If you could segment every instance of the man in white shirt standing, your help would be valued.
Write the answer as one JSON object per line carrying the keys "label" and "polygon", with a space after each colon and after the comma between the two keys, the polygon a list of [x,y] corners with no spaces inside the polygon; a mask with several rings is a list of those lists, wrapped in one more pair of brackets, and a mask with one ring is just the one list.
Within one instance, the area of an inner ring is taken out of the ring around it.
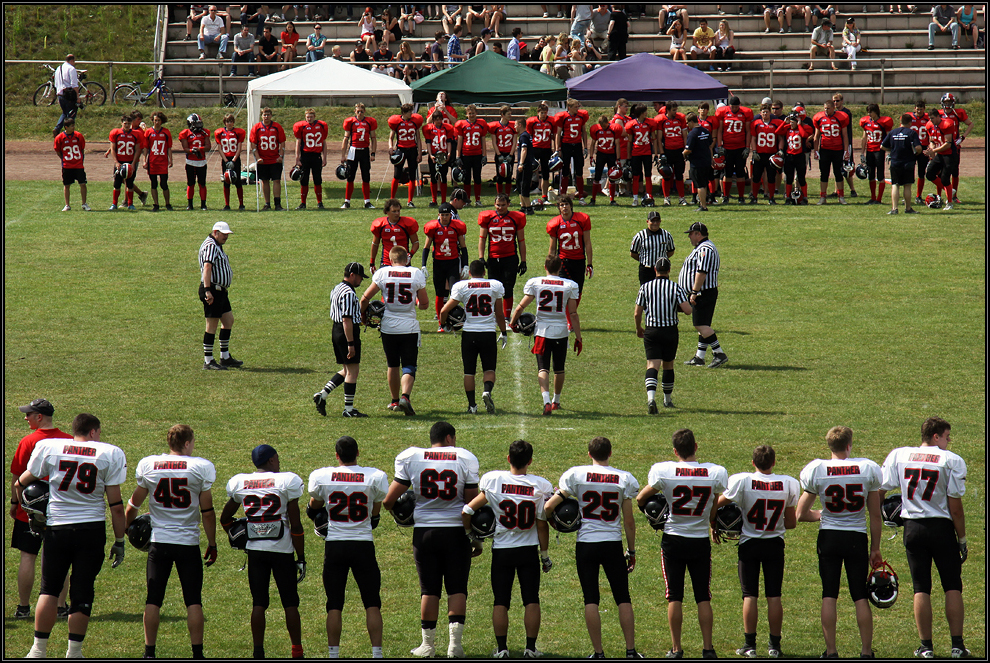
{"label": "man in white shirt standing", "polygon": [[66,57],[65,61],[55,70],[54,79],[58,101],[62,112],[53,131],[53,138],[61,132],[66,118],[75,117],[78,109],[78,96],[79,82],[78,73],[75,67],[75,55],[70,53]]}
{"label": "man in white shirt standing", "polygon": [[207,15],[202,18],[198,40],[198,46],[200,53],[199,60],[205,59],[205,50],[207,45],[219,43],[217,59],[223,59],[226,52],[229,38],[229,27],[227,23],[228,17],[218,15],[217,7],[211,4]]}

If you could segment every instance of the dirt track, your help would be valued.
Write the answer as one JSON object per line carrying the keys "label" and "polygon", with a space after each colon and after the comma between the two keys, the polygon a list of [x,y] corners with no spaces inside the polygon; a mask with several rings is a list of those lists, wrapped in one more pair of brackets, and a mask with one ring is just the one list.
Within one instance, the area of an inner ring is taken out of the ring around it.
{"label": "dirt track", "polygon": [[[61,181],[61,170],[60,161],[54,153],[51,143],[42,141],[5,141],[5,180],[17,181],[32,180]],[[111,160],[102,158],[110,145],[106,140],[87,143],[86,156],[87,178],[93,182],[109,182],[113,180]],[[964,177],[976,176],[983,177],[986,171],[985,138],[970,138],[964,144],[959,174]],[[391,167],[384,158],[372,163],[372,182],[381,181],[387,167]],[[180,179],[183,173],[181,153],[175,152],[173,156],[175,166],[179,168],[177,172]],[[336,151],[331,151],[328,167],[336,164]],[[295,142],[286,145],[286,155],[293,155]],[[17,165],[31,163],[31,168],[21,168]],[[332,178],[332,168],[324,172]]]}

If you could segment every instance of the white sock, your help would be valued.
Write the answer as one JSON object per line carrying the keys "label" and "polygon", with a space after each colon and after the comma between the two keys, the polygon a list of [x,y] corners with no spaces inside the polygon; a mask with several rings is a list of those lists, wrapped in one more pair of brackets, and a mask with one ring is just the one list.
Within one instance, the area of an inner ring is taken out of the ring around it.
{"label": "white sock", "polygon": [[350,199],[345,197],[344,202],[349,204],[350,203]]}
{"label": "white sock", "polygon": [[553,403],[555,403],[559,404],[560,402],[560,394],[558,393],[554,393],[553,398]]}
{"label": "white sock", "polygon": [[328,646],[328,658],[335,659],[339,658],[339,654],[340,646]]}
{"label": "white sock", "polygon": [[651,402],[655,400],[655,398],[656,390],[648,390],[647,392],[648,402]]}
{"label": "white sock", "polygon": [[543,391],[542,394],[544,404],[549,404],[551,401],[550,392],[548,391]]}
{"label": "white sock", "polygon": [[666,394],[665,392],[664,397],[664,402],[668,404],[672,402],[672,395],[670,394]]}
{"label": "white sock", "polygon": [[36,653],[42,658],[46,657],[47,653],[47,648],[49,640],[48,638],[41,638],[35,637],[33,645],[29,654],[29,658],[32,653]]}
{"label": "white sock", "polygon": [[372,648],[372,658],[384,658],[383,653],[383,648],[380,646],[375,647],[374,645]]}
{"label": "white sock", "polygon": [[72,657],[81,657],[81,652],[82,642],[73,640],[68,640],[68,647],[66,655],[67,658]]}
{"label": "white sock", "polygon": [[449,638],[449,646],[461,646],[462,642],[462,637],[465,624],[455,622],[448,624]]}
{"label": "white sock", "polygon": [[365,204],[372,202],[370,200],[370,199],[364,199]]}
{"label": "white sock", "polygon": [[704,360],[706,355],[707,347],[707,345],[705,349],[701,349],[699,348],[696,352],[696,357],[702,360]]}
{"label": "white sock", "polygon": [[423,628],[425,629],[421,629],[422,633],[422,644],[430,646],[434,646],[436,631],[436,629],[427,629]]}
{"label": "white sock", "polygon": [[229,359],[230,355],[229,351],[221,351],[221,358],[224,359]]}

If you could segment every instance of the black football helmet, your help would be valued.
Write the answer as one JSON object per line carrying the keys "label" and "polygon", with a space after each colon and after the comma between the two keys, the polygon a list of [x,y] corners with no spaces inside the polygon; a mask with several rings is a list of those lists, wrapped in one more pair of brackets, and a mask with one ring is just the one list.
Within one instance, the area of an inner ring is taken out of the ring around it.
{"label": "black football helmet", "polygon": [[379,328],[386,309],[385,303],[380,300],[373,300],[368,304],[367,312],[368,326],[372,328]]}
{"label": "black football helmet", "polygon": [[581,527],[581,510],[578,501],[572,497],[566,497],[563,501],[553,512],[548,519],[549,525],[561,533],[570,533],[578,531]]}
{"label": "black football helmet", "polygon": [[902,505],[902,499],[900,494],[886,496],[881,506],[881,513],[883,522],[886,526],[895,528],[903,526],[903,519],[901,515]]}
{"label": "black football helmet", "polygon": [[466,313],[464,309],[461,305],[458,305],[449,311],[444,327],[448,330],[460,331],[463,327],[466,321]]}
{"label": "black football helmet", "polygon": [[242,550],[246,550],[247,536],[247,518],[237,518],[227,530],[228,541],[232,548]]}
{"label": "black football helmet", "polygon": [[633,179],[632,169],[631,165],[627,164],[622,169],[622,180],[627,183],[631,183]]}
{"label": "black football helmet", "polygon": [[940,196],[936,194],[928,194],[925,199],[926,206],[932,209],[937,209],[942,206],[942,201]]}
{"label": "black football helmet", "polygon": [[240,182],[240,173],[237,171],[235,162],[232,160],[228,160],[224,166],[223,181],[225,186],[238,185]]}
{"label": "black football helmet", "polygon": [[520,333],[526,336],[532,336],[535,331],[536,323],[536,315],[524,311],[519,317],[513,328],[515,332]]}
{"label": "black football helmet", "polygon": [[327,510],[325,508],[321,508],[318,513],[315,514],[313,521],[316,535],[322,539],[326,539],[328,532],[328,528],[329,518]]}
{"label": "black football helmet", "polygon": [[395,165],[402,163],[405,157],[403,152],[397,149],[394,150],[389,153],[389,159],[392,164]]}
{"label": "black football helmet", "polygon": [[187,125],[189,129],[196,130],[203,130],[203,121],[200,115],[196,113],[191,113],[187,118]]}
{"label": "black football helmet", "polygon": [[718,508],[716,513],[715,528],[717,534],[726,539],[731,540],[739,540],[742,529],[742,512],[740,508],[737,504],[731,502]]}
{"label": "black football helmet", "polygon": [[477,538],[482,539],[493,537],[496,530],[497,518],[493,509],[490,505],[486,504],[475,512],[471,518],[471,528],[473,533]]}
{"label": "black football helmet", "polygon": [[335,174],[338,179],[343,181],[348,179],[349,173],[348,168],[346,164],[340,164],[335,170]]}
{"label": "black football helmet", "polygon": [[451,171],[451,180],[453,185],[459,186],[464,183],[464,176],[463,169],[459,167],[455,166]]}
{"label": "black football helmet", "polygon": [[126,534],[132,546],[138,550],[146,553],[150,548],[153,528],[151,521],[150,514],[144,514],[137,517],[126,530]]}
{"label": "black football helmet", "polygon": [[410,490],[402,494],[398,499],[392,509],[392,516],[398,526],[403,527],[411,527],[415,525],[414,514],[416,499],[414,492]]}
{"label": "black football helmet", "polygon": [[855,166],[855,174],[858,179],[863,180],[868,179],[868,171],[866,166],[862,164]]}
{"label": "black football helmet", "polygon": [[38,480],[31,483],[23,488],[21,496],[21,506],[24,511],[28,513],[32,520],[42,524],[47,523],[47,509],[49,501],[49,485],[47,481]]}
{"label": "black football helmet", "polygon": [[302,169],[298,166],[293,166],[289,174],[289,178],[294,181],[300,181],[302,174]]}
{"label": "black football helmet", "polygon": [[663,495],[658,493],[647,500],[641,509],[652,528],[656,531],[663,531],[670,514],[669,505]]}
{"label": "black football helmet", "polygon": [[395,170],[394,177],[399,184],[408,184],[410,180],[409,173],[408,169],[396,167]]}
{"label": "black football helmet", "polygon": [[887,561],[883,561],[870,572],[867,582],[868,598],[871,603],[878,608],[883,609],[892,607],[897,600],[899,584],[897,575]]}

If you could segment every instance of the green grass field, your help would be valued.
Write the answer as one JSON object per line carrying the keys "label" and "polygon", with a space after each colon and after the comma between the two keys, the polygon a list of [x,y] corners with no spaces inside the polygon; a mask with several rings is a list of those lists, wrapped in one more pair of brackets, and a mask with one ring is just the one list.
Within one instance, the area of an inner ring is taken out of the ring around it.
{"label": "green grass field", "polygon": [[[986,218],[983,178],[967,178],[955,210],[889,217],[886,206],[767,207],[730,205],[702,216],[685,207],[661,210],[677,245],[675,268],[691,248],[682,231],[701,216],[722,256],[722,290],[714,326],[731,363],[716,371],[682,366],[694,349],[694,331],[682,317],[673,410],[651,418],[646,412],[643,351],[631,318],[638,283],[629,240],[645,224],[645,209],[592,207],[596,276],[587,283],[580,310],[585,341],[583,355],[569,357],[562,411],[544,419],[528,338],[514,336],[500,356],[495,416],[467,416],[456,337],[436,334],[432,310],[420,312],[423,340],[413,419],[387,412],[384,360],[374,332],[367,333],[356,404],[370,419],[343,422],[341,394],[331,395],[328,419],[316,415],[310,397],[334,371],[327,297],[347,261],[368,261],[369,224],[380,212],[336,210],[342,193],[333,180],[329,211],[279,214],[78,212],[78,192],[73,190],[73,213],[61,214],[62,190],[56,182],[8,182],[4,196],[5,230],[5,453],[9,458],[27,429],[16,407],[42,395],[56,404],[55,424],[65,430],[79,411],[100,416],[105,440],[126,450],[131,470],[124,496],[134,489],[133,469],[141,457],[164,450],[167,427],[184,422],[196,429],[197,452],[217,464],[216,507],[224,504],[223,482],[250,467],[250,449],[263,441],[279,449],[283,469],[303,476],[333,462],[333,440],[352,434],[361,446],[361,462],[392,472],[394,455],[407,446],[428,444],[428,427],[443,418],[458,428],[458,443],[477,454],[483,471],[504,468],[507,444],[522,436],[537,447],[532,471],[556,482],[563,470],[586,461],[586,442],[597,434],[612,439],[615,463],[644,481],[651,463],[671,458],[670,433],[689,426],[700,441],[699,459],[724,464],[731,474],[747,470],[753,446],[769,442],[777,449],[777,471],[795,476],[814,457],[828,457],[823,435],[836,423],[853,427],[855,452],[881,462],[890,449],[918,442],[922,419],[937,414],[953,424],[953,449],[970,464],[966,510],[971,557],[964,567],[967,645],[985,658]],[[234,232],[227,246],[234,272],[232,353],[246,363],[241,371],[201,371],[202,312],[196,297],[198,247],[217,219],[228,220]],[[140,657],[146,556],[129,547],[123,567],[101,571],[85,652],[89,656]],[[384,587],[385,656],[401,657],[419,643],[418,587],[408,532],[385,518],[375,534]],[[231,550],[221,536],[221,558],[205,575],[206,655],[213,657],[250,656],[250,597],[241,553]],[[783,649],[788,656],[815,657],[822,651],[814,526],[803,522],[787,535]],[[551,540],[554,570],[543,579],[541,649],[554,657],[579,657],[590,653],[573,559],[573,537]],[[631,578],[639,650],[660,657],[670,646],[659,558],[660,540],[638,514],[638,565]],[[917,646],[904,546],[885,529],[883,551],[901,577],[901,596],[892,610],[875,611],[875,650],[880,657],[909,657]],[[729,658],[742,641],[741,606],[734,545],[715,548],[712,584],[716,650]],[[326,655],[321,543],[307,527],[308,576],[301,586],[304,645],[308,656]],[[465,644],[468,656],[485,657],[493,651],[488,549],[472,566]],[[12,620],[17,555],[5,549],[4,656],[23,656],[31,645],[33,623]],[[179,583],[173,578],[162,614],[158,656],[189,656]],[[349,584],[341,655],[370,655],[358,592]],[[839,652],[851,656],[860,648],[852,606],[845,594],[839,602]],[[289,644],[277,599],[273,597],[267,634],[268,656],[288,656]],[[602,605],[606,654],[623,654],[617,613],[605,590]],[[549,212],[529,219],[530,276],[550,242],[543,231]],[[936,654],[948,655],[949,642],[938,584],[933,595]],[[693,606],[685,606],[684,647],[688,656],[700,656],[701,642]],[[519,601],[510,612],[510,650],[519,657],[524,643]],[[109,184],[92,184],[88,198],[96,210],[110,203]],[[49,655],[64,655],[66,628],[62,622],[54,630]],[[765,657],[766,609],[761,601],[758,645]],[[422,197],[412,215],[423,225],[431,216]],[[222,192],[211,177],[210,206],[219,210]],[[299,192],[293,186],[285,199],[294,208]],[[438,651],[447,642],[441,618]]]}

